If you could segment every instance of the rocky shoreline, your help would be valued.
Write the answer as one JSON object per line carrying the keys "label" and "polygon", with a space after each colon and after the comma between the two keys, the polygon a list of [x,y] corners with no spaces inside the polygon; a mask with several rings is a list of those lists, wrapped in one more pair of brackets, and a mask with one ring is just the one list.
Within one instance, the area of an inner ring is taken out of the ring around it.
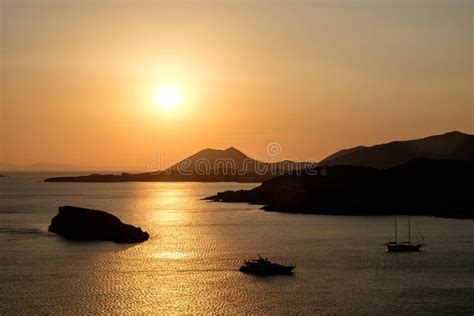
{"label": "rocky shoreline", "polygon": [[365,167],[349,166],[336,166],[324,168],[326,175],[286,175],[265,181],[262,185],[251,190],[225,191],[205,198],[205,200],[220,202],[235,202],[257,204],[264,205],[263,210],[291,213],[338,215],[423,215],[450,218],[474,219],[474,198],[471,193],[468,184],[474,176],[474,161],[434,160],[419,158],[399,166],[384,170]]}

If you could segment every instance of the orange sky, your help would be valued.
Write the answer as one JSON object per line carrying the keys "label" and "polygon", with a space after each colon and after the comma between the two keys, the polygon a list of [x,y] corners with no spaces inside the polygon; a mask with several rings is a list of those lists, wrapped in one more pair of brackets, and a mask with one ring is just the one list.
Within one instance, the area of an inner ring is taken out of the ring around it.
{"label": "orange sky", "polygon": [[[249,155],[267,159],[266,148],[269,142],[279,142],[283,148],[281,159],[320,159],[341,148],[419,137],[456,130],[474,134],[473,99],[473,1],[144,1],[26,1],[1,0],[1,63],[0,162],[19,164],[42,162],[64,163],[92,168],[118,169],[133,167],[145,170],[150,161],[160,156],[171,163],[206,147],[223,148],[235,146]],[[151,96],[161,85],[173,84],[182,91],[182,104],[171,113],[164,113]]]}

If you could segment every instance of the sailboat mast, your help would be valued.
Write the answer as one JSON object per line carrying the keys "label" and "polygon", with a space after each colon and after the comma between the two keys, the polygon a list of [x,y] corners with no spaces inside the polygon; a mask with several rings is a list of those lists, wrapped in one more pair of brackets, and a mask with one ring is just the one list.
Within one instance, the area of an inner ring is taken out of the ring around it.
{"label": "sailboat mast", "polygon": [[410,216],[408,216],[408,242],[410,245],[411,233],[411,225]]}
{"label": "sailboat mast", "polygon": [[395,242],[397,243],[398,240],[397,235],[397,222],[396,215],[394,219],[395,219]]}

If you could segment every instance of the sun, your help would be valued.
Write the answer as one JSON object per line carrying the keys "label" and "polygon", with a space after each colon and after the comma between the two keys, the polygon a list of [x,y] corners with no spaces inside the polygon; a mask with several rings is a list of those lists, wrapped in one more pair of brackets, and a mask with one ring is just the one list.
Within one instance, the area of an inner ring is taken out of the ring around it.
{"label": "sun", "polygon": [[154,97],[156,104],[165,110],[169,111],[174,110],[180,106],[182,102],[182,92],[177,86],[171,85],[165,85],[157,88],[155,92],[155,97]]}

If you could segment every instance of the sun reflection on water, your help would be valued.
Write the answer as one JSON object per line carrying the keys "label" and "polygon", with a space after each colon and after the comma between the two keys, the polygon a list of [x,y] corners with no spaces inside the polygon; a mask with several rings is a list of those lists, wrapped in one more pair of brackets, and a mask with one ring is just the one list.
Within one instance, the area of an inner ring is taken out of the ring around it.
{"label": "sun reflection on water", "polygon": [[182,225],[186,223],[189,218],[188,214],[180,206],[185,204],[185,200],[183,198],[182,190],[179,188],[161,188],[154,192],[153,205],[159,206],[153,214],[154,219],[161,225]]}
{"label": "sun reflection on water", "polygon": [[183,252],[154,252],[156,253],[152,253],[151,256],[152,258],[161,259],[167,259],[174,260],[183,259],[191,257],[191,254]]}

